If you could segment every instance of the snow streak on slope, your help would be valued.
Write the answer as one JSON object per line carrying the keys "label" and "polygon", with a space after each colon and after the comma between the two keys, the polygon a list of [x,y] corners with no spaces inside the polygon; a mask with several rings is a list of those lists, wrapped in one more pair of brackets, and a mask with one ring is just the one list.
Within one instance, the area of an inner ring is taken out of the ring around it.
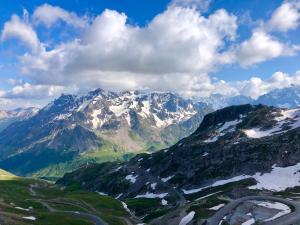
{"label": "snow streak on slope", "polygon": [[235,129],[236,125],[240,123],[241,121],[242,120],[238,119],[237,120],[225,122],[220,128],[218,128],[215,135],[210,137],[210,138],[204,141],[208,143],[217,141],[219,137],[223,136],[227,133],[229,132],[233,132]]}
{"label": "snow streak on slope", "polygon": [[277,134],[283,133],[296,128],[300,127],[300,108],[295,108],[297,109],[282,110],[281,112],[281,116],[275,117],[276,125],[273,127],[269,129],[254,128],[250,129],[244,130],[244,133],[250,138],[260,138]]}

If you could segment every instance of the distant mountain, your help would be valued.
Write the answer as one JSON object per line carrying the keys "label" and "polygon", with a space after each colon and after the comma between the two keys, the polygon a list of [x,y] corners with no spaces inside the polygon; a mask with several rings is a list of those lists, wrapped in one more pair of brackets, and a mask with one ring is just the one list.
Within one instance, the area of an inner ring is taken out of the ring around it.
{"label": "distant mountain", "polygon": [[264,104],[265,105],[281,107],[287,108],[291,108],[296,107],[300,105],[300,87],[298,86],[294,86],[290,87],[281,89],[276,89],[266,94],[259,97],[255,102],[256,103]]}
{"label": "distant mountain", "polygon": [[247,104],[251,104],[255,105],[260,104],[285,108],[292,108],[296,107],[300,105],[300,86],[292,86],[285,88],[279,89],[275,89],[265,94],[260,96],[255,100],[250,97],[242,95],[234,96],[227,96],[219,94],[214,94],[208,97],[202,98],[196,98],[195,100],[206,104],[215,110],[230,106],[237,105]]}
{"label": "distant mountain", "polygon": [[49,104],[32,117],[26,120],[11,124],[6,130],[0,133],[0,167],[19,174],[31,174],[35,172],[42,176],[73,169],[88,161],[99,161],[116,160],[126,153],[134,154],[138,152],[153,151],[169,146],[184,137],[192,133],[197,127],[206,113],[212,110],[203,103],[196,103],[190,100],[184,99],[172,93],[154,93],[144,94],[136,91],[117,93],[98,89],[83,96],[64,95]]}
{"label": "distant mountain", "polygon": [[[246,179],[252,178],[252,189],[273,190],[279,191],[299,185],[300,156],[299,152],[300,134],[300,109],[282,109],[260,105],[255,106],[249,105],[227,107],[206,115],[198,129],[190,136],[181,140],[170,148],[151,154],[140,154],[128,162],[120,163],[110,163],[98,165],[89,165],[65,176],[57,182],[65,185],[78,184],[85,189],[103,192],[115,196],[123,196],[120,198],[137,198],[141,196],[166,196],[177,199],[177,202],[184,202],[184,196],[211,189],[211,188]],[[284,177],[288,177],[288,182],[284,181]]]}
{"label": "distant mountain", "polygon": [[14,122],[21,121],[27,119],[31,117],[37,113],[39,109],[37,108],[32,107],[28,108],[19,108],[12,110],[0,110],[0,131],[4,130],[7,127]]}
{"label": "distant mountain", "polygon": [[234,96],[227,96],[219,94],[212,94],[211,96],[207,97],[200,98],[196,98],[196,101],[205,103],[207,105],[215,110],[223,108],[229,106],[235,105],[250,104],[254,103],[254,99],[253,99],[250,97],[242,95]]}

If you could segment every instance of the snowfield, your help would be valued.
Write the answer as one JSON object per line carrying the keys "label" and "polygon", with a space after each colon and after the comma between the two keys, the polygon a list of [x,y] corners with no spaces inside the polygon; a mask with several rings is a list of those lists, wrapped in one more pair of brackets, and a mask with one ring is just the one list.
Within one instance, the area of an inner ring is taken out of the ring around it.
{"label": "snowfield", "polygon": [[265,173],[263,174],[257,173],[253,176],[251,176],[259,182],[255,185],[248,188],[252,189],[258,189],[262,190],[264,189],[274,191],[282,191],[288,188],[299,186],[300,182],[300,172],[299,174],[300,167],[300,163],[296,164],[297,165],[286,167],[276,167],[274,164],[270,173]]}

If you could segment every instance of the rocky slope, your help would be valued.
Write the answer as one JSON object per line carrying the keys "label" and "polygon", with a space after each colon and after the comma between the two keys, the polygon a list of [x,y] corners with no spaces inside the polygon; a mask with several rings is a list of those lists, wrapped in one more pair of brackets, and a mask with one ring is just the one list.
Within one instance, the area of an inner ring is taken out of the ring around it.
{"label": "rocky slope", "polygon": [[98,89],[83,96],[63,95],[42,109],[34,116],[28,119],[11,125],[0,133],[0,166],[17,174],[28,174],[59,163],[70,162],[75,158],[86,157],[89,153],[101,157],[101,150],[113,154],[130,152],[151,151],[170,145],[193,132],[204,116],[211,109],[202,103],[195,103],[171,93],[155,93],[145,94],[137,92],[126,92],[118,93],[105,91]]}
{"label": "rocky slope", "polygon": [[170,148],[151,154],[140,154],[128,162],[120,163],[91,164],[71,173],[66,174],[58,183],[65,185],[77,184],[85,189],[104,192],[114,196],[122,196],[119,198],[163,198],[167,196],[177,199],[177,203],[183,201],[181,196],[192,194],[221,185],[250,178],[255,180],[253,189],[281,190],[299,185],[298,171],[300,170],[300,109],[283,109],[259,105],[242,105],[240,106],[233,106],[216,111],[205,116],[199,128],[190,136],[181,140]]}

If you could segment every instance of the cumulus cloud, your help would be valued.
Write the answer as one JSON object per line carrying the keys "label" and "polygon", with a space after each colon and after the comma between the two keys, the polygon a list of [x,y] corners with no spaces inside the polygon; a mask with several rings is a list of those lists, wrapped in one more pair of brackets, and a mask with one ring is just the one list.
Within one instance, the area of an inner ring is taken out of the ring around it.
{"label": "cumulus cloud", "polygon": [[22,83],[24,84],[14,86],[11,90],[7,91],[0,91],[0,97],[10,99],[46,99],[53,98],[59,96],[62,92],[66,91],[69,92],[71,91],[70,87],[68,90],[65,86],[45,85],[35,85],[28,83]]}
{"label": "cumulus cloud", "polygon": [[279,7],[274,11],[270,20],[267,25],[268,25],[269,29],[275,31],[286,32],[290,30],[294,30],[299,26],[300,16],[300,1],[298,0],[294,0],[296,1],[286,1]]}
{"label": "cumulus cloud", "polygon": [[[229,95],[236,95],[240,93],[254,97],[266,92],[274,87],[282,87],[296,81],[288,75],[281,82],[278,75],[266,80],[254,77],[249,80],[231,83],[222,80],[213,81],[209,75],[224,65],[237,63],[244,67],[248,67],[275,58],[285,56],[292,56],[298,52],[299,47],[282,42],[273,32],[275,28],[268,29],[266,24],[272,24],[277,27],[277,31],[285,31],[295,29],[298,19],[285,19],[292,22],[284,21],[286,29],[276,23],[278,15],[284,15],[281,8],[286,4],[291,4],[291,1],[286,1],[273,13],[272,18],[253,30],[251,35],[248,39],[240,41],[237,37],[237,17],[222,9],[216,11],[208,15],[201,14],[208,6],[210,1],[204,0],[173,0],[165,11],[157,15],[145,26],[140,26],[129,24],[126,14],[111,10],[105,10],[99,15],[93,18],[86,19],[58,7],[45,4],[37,8],[31,18],[26,11],[23,19],[15,15],[4,26],[1,36],[2,40],[18,38],[34,51],[21,55],[22,73],[30,83],[11,80],[11,85],[16,86],[1,97],[18,99],[33,98],[39,99],[57,96],[59,93],[73,91],[77,88],[82,91],[100,87],[114,91],[133,89],[146,90],[171,91],[178,92],[186,96],[207,96],[213,93],[219,93]],[[75,37],[72,41],[57,43],[46,49],[39,40],[33,28],[36,23],[50,28],[60,21],[77,28],[81,28],[81,35]],[[204,8],[199,11],[200,6]]]}
{"label": "cumulus cloud", "polygon": [[74,13],[73,12],[69,12],[59,7],[50,5],[48,4],[44,4],[36,8],[33,14],[33,19],[36,23],[40,23],[45,25],[48,27],[50,27],[57,23],[57,21],[62,21],[72,26],[82,28],[86,26],[87,24],[86,18],[83,18],[78,16]]}
{"label": "cumulus cloud", "polygon": [[256,77],[252,77],[251,79],[244,81],[237,82],[235,85],[239,92],[239,93],[247,96],[251,96],[253,98],[257,98],[262,95],[267,93],[275,89],[280,89],[294,85],[300,85],[300,71],[297,71],[294,75],[290,75],[282,72],[278,72],[274,73],[271,77],[265,80],[260,79],[262,78]]}
{"label": "cumulus cloud", "polygon": [[[72,42],[61,44],[49,51],[43,51],[38,54],[28,54],[22,57],[23,70],[35,83],[60,85],[73,84],[79,86],[86,85],[90,87],[95,85],[109,89],[146,88],[157,90],[159,88],[166,90],[183,91],[189,91],[192,85],[183,78],[187,77],[196,82],[209,81],[208,73],[214,70],[217,66],[231,62],[233,56],[226,50],[225,41],[234,41],[237,27],[236,17],[223,10],[219,10],[207,17],[202,16],[195,8],[169,7],[166,11],[158,15],[144,28],[127,24],[127,15],[111,10],[106,10],[95,18],[82,37]],[[174,80],[181,83],[174,85]]]}
{"label": "cumulus cloud", "polygon": [[241,65],[246,67],[258,63],[275,58],[283,56],[291,56],[296,54],[296,52],[300,50],[299,46],[291,46],[281,42],[279,40],[267,33],[262,29],[256,29],[253,33],[250,39],[247,40],[242,43],[237,51],[237,58]]}
{"label": "cumulus cloud", "polygon": [[17,15],[13,15],[10,20],[5,23],[1,35],[1,40],[3,41],[7,40],[11,38],[15,38],[21,40],[24,44],[35,52],[39,51],[42,47],[40,42],[36,33],[32,27],[27,21],[22,19],[18,16]]}

